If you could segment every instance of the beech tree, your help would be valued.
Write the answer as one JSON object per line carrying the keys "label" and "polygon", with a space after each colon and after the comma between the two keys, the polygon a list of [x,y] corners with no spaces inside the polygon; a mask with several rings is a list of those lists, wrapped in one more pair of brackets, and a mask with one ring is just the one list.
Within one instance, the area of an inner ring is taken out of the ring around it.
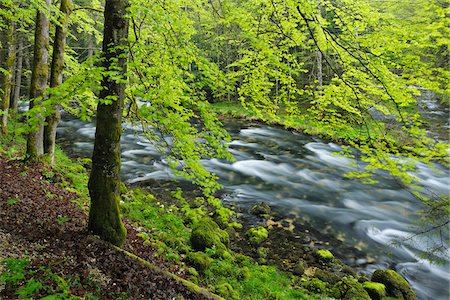
{"label": "beech tree", "polygon": [[124,102],[126,63],[128,54],[126,50],[128,33],[128,26],[129,22],[126,9],[128,5],[128,0],[107,0],[105,4],[104,20],[103,53],[103,72],[102,89],[99,96],[99,102],[97,110],[95,141],[92,159],[92,169],[89,180],[89,191],[91,199],[91,205],[89,213],[89,222],[88,227],[89,231],[116,245],[120,245],[125,241],[126,231],[120,217],[119,207],[120,191],[119,193],[121,156],[120,149],[120,139],[122,131],[122,114]]}
{"label": "beech tree", "polygon": [[[14,31],[15,25],[11,19],[6,21],[7,25],[2,31],[0,27],[1,41],[1,49],[3,50],[0,56],[0,101],[1,107],[0,115],[1,119],[0,126],[0,134],[5,134],[7,130],[7,121],[10,105],[10,97],[12,89],[12,82],[14,71],[15,50],[14,41]],[[4,6],[0,4],[0,9],[5,9]]]}
{"label": "beech tree", "polygon": [[[53,48],[53,53],[51,65],[50,82],[50,88],[55,88],[61,85],[63,80],[64,61],[64,57],[69,16],[71,12],[72,0],[61,0],[60,10],[61,14],[57,24]],[[60,119],[61,100],[58,98],[51,108],[51,112],[47,113],[46,122],[44,129],[44,152],[49,155],[50,161],[52,164],[54,160],[55,143],[56,139],[56,129]]]}
{"label": "beech tree", "polygon": [[[36,16],[35,31],[34,55],[31,80],[29,108],[31,109],[36,106],[43,100],[44,94],[47,88],[48,75],[49,71],[48,65],[49,43],[49,26],[50,24],[48,15],[50,10],[51,0],[45,0],[45,5],[42,5],[43,8],[38,8]],[[44,127],[42,111],[36,113],[36,115],[30,118],[29,125],[30,126],[27,141],[27,149],[26,154],[29,159],[35,159],[44,153],[44,145],[43,143]],[[45,7],[49,11],[43,11]]]}

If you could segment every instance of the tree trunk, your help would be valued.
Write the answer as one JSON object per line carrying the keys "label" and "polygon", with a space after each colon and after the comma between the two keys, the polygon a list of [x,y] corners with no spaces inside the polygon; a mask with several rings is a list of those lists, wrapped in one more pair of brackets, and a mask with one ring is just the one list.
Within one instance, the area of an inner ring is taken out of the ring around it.
{"label": "tree trunk", "polygon": [[[89,180],[89,190],[91,201],[88,227],[89,231],[116,245],[120,245],[125,241],[126,231],[120,218],[119,205],[120,195],[119,191],[120,179],[120,140],[122,129],[121,124],[124,99],[125,84],[118,82],[107,73],[102,80],[102,89],[97,110],[97,119],[95,139],[92,161],[92,169]],[[126,73],[126,59],[125,48],[127,44],[128,28],[128,20],[126,13],[127,0],[106,0],[105,13],[103,47],[104,66],[106,70],[121,70],[121,76]],[[111,104],[105,104],[104,99],[113,100]]]}
{"label": "tree trunk", "polygon": [[[41,101],[47,87],[48,71],[48,59],[49,37],[49,20],[45,13],[38,11],[37,13],[36,22],[33,65],[30,92],[30,99],[29,108],[31,109]],[[43,133],[44,129],[42,116],[39,114],[34,117],[37,121],[32,124],[27,140],[27,157],[32,160],[43,154],[44,150],[43,143]],[[51,0],[44,0],[49,10],[50,8]]]}
{"label": "tree trunk", "polygon": [[[72,0],[61,0],[61,4],[60,8],[61,16],[59,20],[59,24],[56,29],[51,67],[50,82],[50,87],[54,88],[62,84],[64,65],[64,56],[69,16],[71,12]],[[54,157],[56,134],[56,129],[61,117],[60,114],[60,103],[52,105],[52,112],[47,116],[46,121],[47,124],[44,129],[44,152],[49,155],[50,161],[53,165]]]}
{"label": "tree trunk", "polygon": [[23,42],[22,38],[20,34],[18,34],[17,39],[18,39],[17,46],[16,62],[15,71],[14,90],[11,99],[11,109],[16,113],[18,109],[18,105],[20,97],[22,80],[23,57]]}
{"label": "tree trunk", "polygon": [[10,97],[12,88],[12,84],[14,69],[15,54],[14,39],[14,23],[9,21],[9,26],[5,30],[2,39],[2,48],[6,50],[3,57],[4,63],[1,64],[6,73],[3,74],[2,77],[0,89],[1,116],[0,129],[0,134],[5,134],[7,131],[7,120],[9,111],[10,103]]}

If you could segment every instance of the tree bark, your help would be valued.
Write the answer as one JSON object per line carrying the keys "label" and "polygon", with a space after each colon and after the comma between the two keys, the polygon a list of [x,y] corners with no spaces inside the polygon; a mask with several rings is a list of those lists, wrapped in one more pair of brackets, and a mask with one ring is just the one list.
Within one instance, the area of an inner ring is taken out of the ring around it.
{"label": "tree bark", "polygon": [[[51,67],[50,80],[50,87],[54,88],[62,84],[64,65],[64,56],[68,24],[69,17],[71,12],[72,0],[61,0],[60,12],[62,14],[59,20],[59,23],[56,28]],[[47,125],[44,128],[44,153],[48,154],[52,165],[54,161],[54,157],[56,136],[56,129],[61,117],[60,114],[60,103],[52,104],[52,111],[46,118]]]}
{"label": "tree bark", "polygon": [[[126,231],[121,221],[119,207],[120,194],[119,190],[120,180],[120,167],[121,163],[120,152],[120,139],[122,130],[121,126],[125,85],[123,81],[119,82],[108,73],[102,80],[102,89],[97,110],[97,116],[95,140],[92,162],[92,169],[88,183],[91,202],[88,227],[89,231],[116,245],[120,245],[125,241]],[[104,60],[103,65],[107,71],[120,69],[119,75],[123,76],[126,72],[126,50],[128,31],[128,20],[126,13],[127,0],[107,0],[104,13],[105,19],[104,23],[103,56]],[[105,99],[112,100],[112,103],[106,104]]]}
{"label": "tree bark", "polygon": [[[31,109],[41,101],[47,87],[48,71],[48,59],[49,37],[49,20],[45,13],[38,11],[36,18],[35,40],[34,47],[34,54],[30,93],[30,99],[29,108]],[[44,130],[42,114],[39,114],[35,117],[37,121],[36,124],[30,124],[31,128],[27,140],[27,150],[26,154],[29,159],[33,160],[44,153],[43,140],[43,134]],[[50,8],[51,0],[44,0],[49,10]]]}
{"label": "tree bark", "polygon": [[23,42],[22,38],[20,34],[18,34],[17,39],[17,48],[15,72],[14,89],[11,99],[11,109],[16,113],[18,109],[18,105],[20,97],[22,80],[23,57]]}
{"label": "tree bark", "polygon": [[0,95],[1,111],[0,134],[6,134],[7,130],[7,121],[9,112],[10,102],[10,97],[12,88],[12,84],[14,69],[15,54],[14,37],[14,23],[10,21],[8,26],[5,30],[2,39],[2,48],[6,50],[3,57],[4,63],[1,64],[5,72],[1,77]]}

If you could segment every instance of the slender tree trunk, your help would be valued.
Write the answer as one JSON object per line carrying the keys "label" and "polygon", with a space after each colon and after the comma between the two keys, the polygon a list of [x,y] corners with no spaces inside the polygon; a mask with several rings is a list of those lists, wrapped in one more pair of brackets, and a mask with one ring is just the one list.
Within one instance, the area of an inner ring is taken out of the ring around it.
{"label": "slender tree trunk", "polygon": [[[50,82],[50,87],[53,88],[62,84],[64,65],[64,54],[65,50],[68,21],[71,11],[72,0],[61,0],[60,10],[62,14],[59,20],[59,24],[56,29],[51,67]],[[53,104],[51,114],[47,116],[46,121],[47,124],[44,129],[44,152],[49,155],[50,161],[53,165],[54,159],[56,132],[57,126],[60,120],[60,103]]]}
{"label": "slender tree trunk", "polygon": [[[120,195],[119,191],[120,177],[120,140],[122,129],[121,125],[124,100],[125,84],[118,82],[108,74],[102,80],[102,89],[97,110],[97,119],[95,141],[92,162],[92,169],[88,184],[91,201],[88,227],[89,231],[116,245],[120,245],[125,241],[126,231],[120,218],[119,205]],[[127,44],[128,28],[128,20],[126,13],[127,0],[106,0],[105,13],[103,46],[104,66],[106,70],[120,68],[123,76],[126,71],[126,59],[125,48]],[[105,104],[103,99],[114,99],[111,104]]]}
{"label": "slender tree trunk", "polygon": [[0,91],[1,111],[0,134],[5,134],[7,131],[7,121],[9,112],[10,102],[10,97],[12,88],[12,84],[14,69],[15,54],[14,37],[14,23],[9,21],[9,26],[5,29],[2,40],[2,48],[6,50],[3,57],[4,63],[2,63],[4,69],[7,72],[3,74],[1,82]]}
{"label": "slender tree trunk", "polygon": [[[322,90],[323,84],[323,64],[322,59],[323,61],[322,52],[319,50],[316,51],[317,71],[318,89],[321,93]],[[317,8],[318,10],[318,16],[321,17],[322,15],[321,0],[318,0]]]}
{"label": "slender tree trunk", "polygon": [[20,97],[22,80],[23,57],[23,41],[21,36],[20,33],[17,37],[18,41],[17,44],[17,48],[15,74],[14,87],[14,91],[11,98],[11,109],[16,113],[18,109],[18,105]]}
{"label": "slender tree trunk", "polygon": [[[94,53],[94,45],[95,37],[94,33],[92,33],[88,35],[88,58],[90,66],[93,66],[93,61],[92,61]],[[97,14],[98,13],[94,12],[93,21],[94,19],[94,28],[97,23]]]}
{"label": "slender tree trunk", "polygon": [[[48,71],[48,59],[49,37],[49,20],[45,13],[38,11],[37,13],[36,22],[33,65],[30,92],[30,100],[29,107],[31,110],[34,106],[40,104],[35,101],[42,101],[42,98],[47,87]],[[42,116],[39,114],[34,117],[37,121],[30,125],[32,127],[28,135],[27,144],[27,157],[32,160],[36,158],[44,153],[43,140],[43,135],[44,129]],[[45,0],[45,4],[50,8],[51,0]]]}
{"label": "slender tree trunk", "polygon": [[317,55],[316,60],[317,58],[317,72],[318,86],[318,90],[322,90],[323,82],[322,62],[322,52],[318,50],[316,53]]}

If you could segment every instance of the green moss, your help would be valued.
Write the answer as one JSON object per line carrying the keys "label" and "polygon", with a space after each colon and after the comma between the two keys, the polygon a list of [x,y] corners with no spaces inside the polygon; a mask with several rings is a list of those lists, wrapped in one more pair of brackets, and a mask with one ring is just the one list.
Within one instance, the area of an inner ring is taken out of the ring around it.
{"label": "green moss", "polygon": [[387,296],[391,296],[399,298],[402,298],[406,300],[415,300],[416,298],[415,293],[407,281],[399,274],[393,270],[376,270],[372,276],[372,281],[384,284],[386,287]]}
{"label": "green moss", "polygon": [[307,281],[302,284],[303,288],[313,293],[321,294],[325,293],[326,289],[326,284],[317,278],[313,278]]}
{"label": "green moss", "polygon": [[371,300],[370,296],[362,286],[354,286],[347,290],[347,291],[344,298],[342,299],[347,300]]}
{"label": "green moss", "polygon": [[371,299],[369,295],[363,287],[363,286],[356,278],[349,276],[351,277],[343,277],[342,280],[336,283],[331,290],[331,296],[337,299],[346,299],[351,300],[355,299],[364,300],[369,300]]}
{"label": "green moss", "polygon": [[315,276],[321,280],[328,283],[333,284],[337,283],[340,279],[334,272],[327,270],[321,269],[317,269],[315,273]]}
{"label": "green moss", "polygon": [[203,251],[207,248],[214,248],[221,249],[225,250],[229,245],[229,237],[228,233],[220,228],[212,219],[208,218],[202,218],[197,224],[193,226],[190,240],[193,248],[200,251]]}
{"label": "green moss", "polygon": [[191,252],[186,256],[186,260],[188,263],[190,265],[200,272],[203,272],[209,268],[212,262],[212,259],[202,252]]}
{"label": "green moss", "polygon": [[252,244],[257,245],[261,243],[266,239],[268,238],[268,232],[265,228],[261,226],[258,226],[254,228],[250,228],[246,233],[247,237],[248,235],[249,240]]}
{"label": "green moss", "polygon": [[227,299],[237,299],[239,298],[237,293],[234,290],[232,286],[228,283],[222,283],[215,287],[215,293]]}
{"label": "green moss", "polygon": [[363,287],[367,292],[371,298],[371,299],[376,300],[380,300],[384,297],[386,296],[386,289],[385,285],[381,283],[371,282],[368,281],[363,283]]}
{"label": "green moss", "polygon": [[333,254],[328,250],[322,249],[318,250],[317,249],[317,253],[321,258],[325,259],[329,259],[330,260],[334,258]]}
{"label": "green moss", "polygon": [[269,249],[264,247],[259,247],[257,250],[257,254],[258,258],[267,258],[267,254],[268,256]]}

